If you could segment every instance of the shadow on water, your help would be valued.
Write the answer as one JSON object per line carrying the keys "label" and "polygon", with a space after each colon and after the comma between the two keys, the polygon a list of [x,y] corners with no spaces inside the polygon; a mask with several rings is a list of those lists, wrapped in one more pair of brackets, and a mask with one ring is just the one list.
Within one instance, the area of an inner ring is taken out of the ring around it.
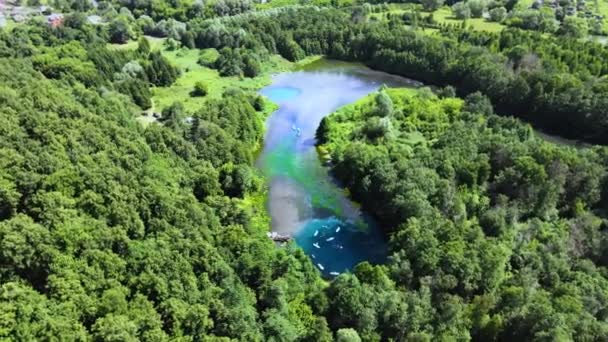
{"label": "shadow on water", "polygon": [[416,87],[421,83],[369,69],[360,65],[326,60],[320,60],[299,71],[276,75],[271,85],[260,91],[280,106],[268,119],[265,145],[256,163],[269,182],[268,210],[272,219],[272,231],[293,236],[297,244],[302,247],[325,276],[332,276],[350,269],[360,262],[365,260],[375,263],[383,263],[386,257],[387,246],[383,235],[374,220],[360,210],[358,205],[349,199],[344,189],[339,186],[319,160],[315,147],[315,132],[322,118],[342,106],[355,101],[374,91],[382,85]]}

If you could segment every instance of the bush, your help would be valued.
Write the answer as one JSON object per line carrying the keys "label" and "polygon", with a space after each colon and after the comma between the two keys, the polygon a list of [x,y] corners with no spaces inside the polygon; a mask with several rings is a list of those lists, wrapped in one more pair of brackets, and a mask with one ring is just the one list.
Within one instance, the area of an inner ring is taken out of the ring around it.
{"label": "bush", "polygon": [[445,1],[443,0],[421,0],[422,5],[424,9],[428,11],[432,11],[436,10],[442,6],[444,6],[443,5]]}
{"label": "bush", "polygon": [[167,38],[164,43],[164,46],[170,51],[174,51],[180,48],[180,42],[172,38]]}
{"label": "bush", "polygon": [[248,55],[246,55],[243,59],[243,71],[245,76],[251,78],[255,77],[259,75],[261,71],[261,65],[259,61],[256,56]]}
{"label": "bush", "polygon": [[212,68],[217,60],[219,56],[219,54],[217,50],[210,48],[212,49],[205,49],[201,51],[198,60],[198,64],[203,65],[201,66]]}
{"label": "bush", "polygon": [[257,96],[254,101],[253,106],[256,111],[263,111],[265,107],[265,102],[263,97],[261,96]]}
{"label": "bush", "polygon": [[455,17],[459,19],[469,19],[471,16],[471,10],[467,3],[463,2],[458,2],[452,6],[452,12]]}
{"label": "bush", "polygon": [[449,85],[442,88],[441,88],[437,91],[437,95],[441,98],[447,98],[456,97],[456,89],[452,86]]}
{"label": "bush", "polygon": [[472,113],[477,113],[482,114],[488,116],[494,113],[494,110],[491,102],[488,97],[480,92],[475,92],[466,96],[464,105],[463,110]]}
{"label": "bush", "polygon": [[502,22],[507,16],[507,12],[506,8],[502,7],[498,7],[489,11],[490,21],[497,22]]}
{"label": "bush", "polygon": [[589,29],[588,22],[584,19],[571,16],[567,16],[564,20],[559,31],[560,34],[566,36],[574,38],[582,38],[588,35]]}
{"label": "bush", "polygon": [[487,6],[487,4],[485,0],[470,0],[466,2],[471,12],[471,17],[476,18],[481,18]]}
{"label": "bush", "polygon": [[193,91],[191,92],[191,96],[196,97],[203,97],[207,95],[208,93],[208,87],[205,83],[198,81],[200,82],[196,82]]}
{"label": "bush", "polygon": [[559,22],[555,19],[555,15],[552,9],[544,8],[540,10],[535,10],[531,9],[512,12],[506,22],[507,25],[524,29],[540,31],[541,32],[553,33],[557,31],[559,27]]}

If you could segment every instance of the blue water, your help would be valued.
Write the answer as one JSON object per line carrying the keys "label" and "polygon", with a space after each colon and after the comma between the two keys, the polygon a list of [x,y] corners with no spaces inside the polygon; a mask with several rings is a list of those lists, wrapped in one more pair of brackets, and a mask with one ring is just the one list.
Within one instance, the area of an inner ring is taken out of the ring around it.
{"label": "blue water", "polygon": [[257,164],[269,183],[269,197],[267,205],[272,221],[272,230],[284,234],[290,234],[325,276],[330,277],[350,269],[360,262],[383,263],[386,257],[387,246],[384,236],[375,222],[359,209],[358,205],[350,200],[344,190],[331,176],[327,167],[322,165],[316,152],[314,135],[321,119],[346,104],[351,103],[375,90],[383,84],[406,86],[412,86],[411,82],[357,66],[331,64],[312,70],[281,74],[274,77],[272,84],[260,92],[279,105],[279,109],[268,118],[264,149],[258,159]]}
{"label": "blue water", "polygon": [[276,102],[282,102],[288,100],[297,96],[301,92],[297,88],[285,87],[277,87],[273,88],[269,88],[265,90],[265,95],[271,99]]}
{"label": "blue water", "polygon": [[382,263],[386,256],[386,244],[382,235],[371,219],[364,219],[365,227],[359,227],[352,222],[335,216],[320,218],[313,218],[307,221],[295,235],[296,243],[304,249],[318,268],[323,267],[322,273],[329,275],[334,275],[353,268],[357,264],[363,261],[368,261],[372,263]]}

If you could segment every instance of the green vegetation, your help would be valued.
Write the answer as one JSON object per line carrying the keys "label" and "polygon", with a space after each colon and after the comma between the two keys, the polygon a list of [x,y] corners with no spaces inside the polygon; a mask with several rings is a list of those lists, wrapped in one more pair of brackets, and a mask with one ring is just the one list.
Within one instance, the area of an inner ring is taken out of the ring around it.
{"label": "green vegetation", "polygon": [[[317,59],[315,56],[302,60],[297,63],[292,63],[276,55],[268,56],[260,66],[259,73],[253,78],[237,76],[223,77],[218,71],[211,68],[219,56],[216,49],[211,48],[203,50],[182,48],[170,50],[162,44],[162,40],[156,39],[150,39],[146,37],[150,43],[151,49],[161,51],[163,56],[173,65],[180,69],[180,75],[174,83],[166,87],[156,87],[151,89],[152,95],[151,99],[155,106],[152,111],[159,111],[177,101],[182,103],[187,112],[192,112],[204,105],[208,98],[220,98],[225,91],[234,88],[250,91],[255,91],[270,83],[269,74],[277,72],[282,72],[303,66]],[[192,96],[192,92],[198,82],[207,85],[207,92],[205,96]],[[137,49],[137,43],[129,43],[119,50],[133,51]],[[115,45],[110,48],[115,50]]]}
{"label": "green vegetation", "polygon": [[[152,88],[153,98],[157,108],[163,108],[176,101],[181,102],[189,113],[196,110],[210,98],[220,98],[225,91],[232,88],[242,89],[248,91],[255,91],[270,83],[269,73],[291,70],[295,66],[278,56],[273,56],[265,61],[262,65],[262,71],[260,75],[254,78],[247,78],[238,76],[222,77],[218,71],[198,64],[200,55],[206,54],[208,50],[188,49],[181,49],[176,51],[164,51],[163,55],[175,65],[179,67],[182,73],[175,83],[168,87]],[[192,97],[191,93],[198,81],[207,85],[208,93],[206,97]],[[307,63],[311,60],[307,60],[296,65],[302,65]]]}
{"label": "green vegetation", "polygon": [[[402,287],[394,295],[394,305],[403,307],[403,325],[412,327],[411,302],[419,311],[416,319],[424,318],[433,328],[424,329],[424,336],[440,340],[531,340],[542,336],[550,340],[601,340],[608,336],[605,316],[594,303],[605,303],[608,294],[606,234],[602,227],[607,203],[602,187],[606,178],[606,149],[582,150],[559,147],[536,138],[529,126],[494,115],[489,100],[476,92],[463,101],[453,98],[438,99],[428,88],[419,91],[384,89],[325,118],[317,134],[321,147],[331,152],[334,174],[348,186],[351,194],[382,222],[391,239],[391,260],[384,271],[355,271],[356,277],[339,277],[329,288],[339,287],[340,291],[331,292],[340,299],[362,279],[389,277]],[[339,310],[350,308],[348,326],[355,326],[360,335],[370,339],[371,331],[391,332],[389,324],[367,320],[361,312],[377,310],[373,301],[359,304],[340,302]],[[408,330],[410,339],[420,334],[414,329]],[[330,326],[337,323],[330,313]],[[382,337],[396,336],[393,331]],[[342,311],[330,311],[342,317]]]}
{"label": "green vegetation", "polygon": [[[287,61],[279,56],[269,56],[261,66],[260,75],[254,78],[245,78],[236,76],[230,77],[223,77],[215,70],[205,65],[212,65],[218,57],[217,50],[212,48],[203,50],[182,48],[174,50],[170,50],[163,46],[163,40],[147,38],[150,43],[151,50],[161,51],[163,56],[173,65],[180,69],[180,75],[174,83],[166,87],[156,87],[151,89],[153,102],[156,107],[151,111],[159,111],[177,101],[182,103],[187,112],[193,112],[206,102],[208,98],[220,98],[225,91],[232,88],[237,88],[250,91],[258,90],[270,82],[269,73],[287,71],[314,61],[316,57],[310,58],[294,64]],[[208,90],[207,96],[191,96],[193,90],[198,82],[205,84]],[[124,45],[111,45],[109,49],[116,50],[135,51],[138,45],[135,41]]]}
{"label": "green vegetation", "polygon": [[195,83],[193,91],[191,93],[192,96],[196,96],[200,97],[205,96],[208,94],[208,86],[204,83],[199,81]]}
{"label": "green vegetation", "polygon": [[470,18],[466,20],[457,19],[453,15],[452,11],[448,7],[444,7],[432,13],[434,20],[441,24],[446,24],[458,26],[464,25],[471,28],[475,30],[491,32],[498,32],[502,30],[505,26],[500,24],[500,23],[488,21],[487,19],[481,18]]}
{"label": "green vegetation", "polygon": [[[582,9],[573,15],[549,8],[531,9],[528,1],[446,3],[426,0],[427,13],[417,4],[359,4],[349,1],[312,1],[323,8],[279,0],[257,5],[248,0],[99,2],[69,0],[52,3],[66,18],[56,27],[34,19],[0,29],[0,340],[131,341],[429,341],[608,340],[607,147],[573,148],[556,146],[537,137],[529,125],[493,113],[515,116],[575,140],[608,143],[608,49],[582,39],[595,26]],[[317,133],[320,152],[351,193],[381,223],[391,246],[387,265],[360,264],[351,272],[325,282],[305,254],[292,243],[278,249],[266,236],[270,220],[264,206],[267,189],[252,164],[263,135],[263,120],[277,107],[253,92],[269,82],[271,73],[296,69],[322,56],[354,62],[435,85],[436,90],[384,89],[324,119]],[[484,12],[504,7],[508,13],[494,13],[495,23],[481,18]],[[105,25],[89,23],[87,14],[101,15]],[[600,0],[598,11],[605,13],[606,1]],[[579,5],[565,0],[564,7]]]}
{"label": "green vegetation", "polygon": [[332,334],[320,313],[326,309],[325,284],[303,252],[293,247],[279,249],[265,236],[269,223],[262,204],[264,193],[260,180],[250,165],[262,135],[262,120],[271,108],[256,96],[239,90],[228,90],[223,97],[211,99],[190,115],[178,101],[162,110],[161,124],[150,124],[144,129],[134,120],[139,114],[129,95],[116,92],[127,79],[149,87],[152,79],[161,82],[172,70],[156,52],[107,50],[99,41],[76,41],[69,38],[78,31],[44,32],[55,38],[53,46],[35,45],[44,41],[34,27],[23,35],[30,40],[12,40],[12,36],[4,35],[0,63],[1,133],[0,146],[0,265],[0,340],[79,340],[156,341],[187,337],[193,340],[229,338],[251,341],[267,340],[267,336],[323,340]]}
{"label": "green vegetation", "polygon": [[[608,18],[608,1],[604,0],[598,0],[593,2],[593,5],[597,5],[595,9],[597,14],[604,16],[604,18]],[[608,20],[604,19],[603,23],[603,27],[605,32],[608,32]]]}
{"label": "green vegetation", "polygon": [[[359,61],[379,70],[409,77],[440,86],[453,85],[461,96],[481,90],[489,97],[499,113],[520,116],[540,126],[566,136],[596,142],[606,142],[608,97],[607,92],[608,54],[601,45],[565,37],[557,38],[534,32],[508,28],[496,33],[463,29],[451,26],[441,27],[439,36],[420,33],[402,25],[404,18],[392,18],[388,21],[353,22],[353,16],[359,18],[360,10],[354,10],[350,13],[333,9],[289,8],[262,15],[250,14],[229,20],[204,22],[191,28],[199,48],[241,48],[246,45],[251,53],[261,56],[277,52],[288,60],[296,61],[307,55],[326,55],[338,59]],[[246,32],[249,38],[243,43],[235,42],[231,35]]]}
{"label": "green vegetation", "polygon": [[343,7],[351,6],[355,4],[355,1],[351,0],[271,0],[257,3],[256,6],[259,10],[264,10],[289,6],[300,5],[328,6]]}

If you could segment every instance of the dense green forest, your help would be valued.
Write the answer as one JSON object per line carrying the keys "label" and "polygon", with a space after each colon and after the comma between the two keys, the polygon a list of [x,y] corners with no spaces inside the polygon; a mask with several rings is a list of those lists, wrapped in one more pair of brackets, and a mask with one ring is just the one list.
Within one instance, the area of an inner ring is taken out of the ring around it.
{"label": "dense green forest", "polygon": [[[153,124],[144,129],[135,120],[137,112],[131,98],[137,103],[139,86],[148,91],[148,82],[170,83],[175,72],[158,53],[149,53],[144,42],[134,55],[106,50],[94,41],[72,39],[72,31],[55,32],[31,30],[3,37],[3,57],[0,61],[1,135],[0,248],[0,339],[20,341],[45,340],[151,341],[220,339],[265,340],[268,335],[282,340],[305,339],[316,341],[332,336],[324,318],[317,315],[328,306],[321,279],[302,251],[292,248],[277,249],[266,237],[267,226],[252,219],[260,208],[247,204],[247,197],[259,190],[260,182],[251,167],[253,149],[261,138],[263,115],[258,98],[235,89],[220,100],[210,101],[188,121],[179,102],[163,110],[161,124]],[[123,86],[129,81],[133,88]]]}
{"label": "dense green forest", "polygon": [[[58,27],[32,20],[0,31],[0,340],[17,341],[377,341],[608,340],[608,235],[606,226],[608,153],[604,146],[578,149],[550,144],[536,137],[531,127],[508,114],[573,138],[606,143],[608,124],[608,51],[595,43],[513,28],[491,33],[444,25],[434,34],[412,28],[409,15],[392,15],[386,20],[367,20],[371,6],[333,1],[320,8],[302,5],[259,11],[252,2],[100,1],[96,9],[87,1],[57,1],[52,5],[66,14]],[[213,85],[197,82],[190,95],[204,100],[194,111],[180,102],[154,109],[153,90],[173,85],[187,69],[171,63],[164,51],[205,49],[198,63],[218,70],[220,75],[241,77],[241,81],[261,75],[268,60],[277,54],[293,62],[315,54],[364,63],[372,67],[437,85],[436,91],[384,89],[323,119],[317,133],[319,150],[332,156],[332,172],[381,224],[391,247],[386,265],[364,263],[332,280],[324,279],[296,244],[278,247],[265,236],[270,224],[263,205],[265,185],[252,163],[263,136],[263,122],[272,104],[253,92],[233,87],[212,98]],[[144,126],[137,120],[144,109],[158,112],[158,121]],[[98,10],[108,23],[96,26],[85,16]],[[164,38],[162,53],[142,34]],[[134,49],[108,48],[108,43],[134,45]]]}
{"label": "dense green forest", "polygon": [[[324,119],[317,133],[321,148],[331,152],[334,174],[351,190],[352,195],[380,220],[390,236],[391,258],[387,272],[401,288],[428,294],[430,302],[425,312],[436,333],[449,339],[502,340],[601,340],[607,337],[606,310],[608,250],[604,218],[605,206],[606,151],[557,147],[536,137],[528,125],[494,115],[489,100],[479,93],[470,94],[464,101],[448,97],[441,99],[428,90],[413,92],[394,91],[389,88]],[[357,321],[362,329],[364,321]]]}
{"label": "dense green forest", "polygon": [[386,22],[361,22],[347,12],[334,9],[303,8],[299,9],[277,9],[274,13],[254,14],[191,23],[196,47],[228,48],[233,49],[245,48],[252,53],[278,53],[290,60],[298,60],[307,55],[323,54],[338,59],[363,62],[376,69],[413,78],[430,84],[455,86],[460,95],[481,91],[490,98],[499,113],[520,116],[546,129],[554,131],[564,136],[606,143],[608,96],[608,63],[606,48],[596,43],[579,41],[572,39],[545,37],[540,34],[516,29],[505,29],[500,34],[476,33],[451,27],[439,35],[430,35],[412,30],[402,24],[399,18]]}

